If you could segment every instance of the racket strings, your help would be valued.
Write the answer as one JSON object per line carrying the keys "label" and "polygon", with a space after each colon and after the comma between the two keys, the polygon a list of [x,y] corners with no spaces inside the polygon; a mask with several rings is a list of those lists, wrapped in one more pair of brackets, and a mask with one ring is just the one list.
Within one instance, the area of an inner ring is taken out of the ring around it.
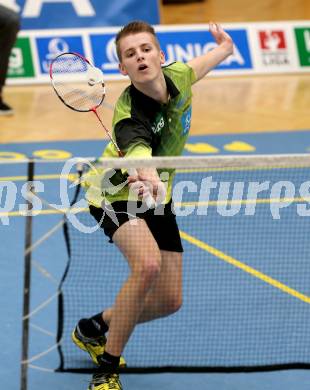
{"label": "racket strings", "polygon": [[57,59],[53,64],[53,73],[56,74],[56,73],[61,74],[73,73],[84,72],[87,70],[87,63],[85,62],[80,58],[76,56],[69,54],[64,54],[57,58]]}
{"label": "racket strings", "polygon": [[86,90],[81,88],[77,88],[68,90],[65,85],[60,92],[63,99],[68,105],[74,108],[79,111],[89,111],[93,108],[98,106],[102,100],[102,91],[92,91],[91,94]]}

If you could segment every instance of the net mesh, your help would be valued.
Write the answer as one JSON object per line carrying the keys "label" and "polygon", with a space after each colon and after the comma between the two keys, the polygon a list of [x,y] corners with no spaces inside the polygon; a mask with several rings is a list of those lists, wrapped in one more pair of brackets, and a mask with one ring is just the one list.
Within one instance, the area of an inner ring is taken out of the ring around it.
{"label": "net mesh", "polygon": [[51,69],[52,81],[55,90],[60,99],[68,106],[73,109],[78,111],[87,112],[99,106],[102,102],[105,96],[105,87],[102,81],[102,76],[101,71],[90,64],[82,57],[73,53],[64,53],[56,58],[52,63]]}
{"label": "net mesh", "polygon": [[[310,301],[309,235],[310,207],[309,155],[283,155],[279,156],[254,156],[250,157],[150,159],[143,161],[119,159],[101,161],[107,167],[150,166],[177,169],[173,187],[175,210],[184,248],[183,263],[183,304],[181,309],[171,316],[137,326],[124,352],[129,370],[166,369],[180,369],[184,370],[253,369],[267,367],[295,366],[299,364],[310,365],[309,343]],[[63,302],[60,325],[62,332],[61,342],[62,364],[61,370],[85,371],[95,368],[86,353],[77,349],[71,342],[70,334],[79,319],[91,316],[112,305],[118,291],[129,274],[129,269],[121,254],[100,229],[91,234],[85,234],[69,220],[68,224],[71,253],[70,267],[62,286]],[[87,211],[75,215],[83,226],[93,227],[95,222]],[[80,198],[86,196],[82,190]]]}

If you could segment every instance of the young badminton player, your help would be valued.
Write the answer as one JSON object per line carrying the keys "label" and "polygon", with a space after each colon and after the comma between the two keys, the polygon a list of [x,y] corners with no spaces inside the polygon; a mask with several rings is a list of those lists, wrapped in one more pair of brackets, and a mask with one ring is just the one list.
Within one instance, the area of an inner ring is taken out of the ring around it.
{"label": "young badminton player", "polygon": [[[113,307],[108,308],[90,318],[81,319],[71,335],[75,344],[90,354],[94,362],[100,366],[98,373],[94,374],[88,389],[95,390],[122,389],[118,373],[119,366],[125,363],[121,355],[128,340],[137,324],[163,317],[175,312],[179,309],[182,303],[182,244],[171,201],[171,178],[169,179],[167,191],[156,169],[139,168],[136,175],[118,172],[113,179],[114,184],[127,183],[123,189],[109,198],[109,206],[115,212],[111,218],[111,211],[105,212],[105,200],[101,198],[102,191],[90,193],[90,212],[101,225],[105,233],[123,254],[130,267],[130,274],[117,296]],[[233,53],[233,43],[231,38],[218,24],[210,23],[210,31],[218,45],[214,49],[188,62],[187,64],[176,62],[164,67],[165,58],[161,50],[153,28],[147,23],[138,21],[129,23],[119,31],[115,40],[120,64],[119,68],[122,74],[130,77],[131,85],[124,90],[116,105],[113,121],[113,137],[125,157],[177,156],[181,154],[189,132],[191,117],[191,86],[205,76],[209,71]],[[164,203],[163,212],[156,215],[156,208],[147,209],[143,207],[135,215],[135,224],[131,221],[129,193],[136,193],[140,200],[140,207],[149,195],[158,203]],[[114,145],[110,141],[103,155],[107,157],[117,157],[118,153]]]}

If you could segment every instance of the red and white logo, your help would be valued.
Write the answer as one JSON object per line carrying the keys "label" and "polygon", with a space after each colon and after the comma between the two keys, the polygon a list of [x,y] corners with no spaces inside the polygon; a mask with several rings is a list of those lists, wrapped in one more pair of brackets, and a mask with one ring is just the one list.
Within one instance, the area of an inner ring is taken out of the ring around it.
{"label": "red and white logo", "polygon": [[259,37],[261,49],[268,51],[273,52],[280,50],[284,50],[287,49],[287,48],[284,31],[274,30],[268,30],[264,31],[259,31]]}
{"label": "red and white logo", "polygon": [[271,67],[276,68],[290,65],[291,61],[289,54],[288,46],[285,33],[285,30],[269,30],[258,31],[258,41],[261,54],[261,59],[263,67]]}

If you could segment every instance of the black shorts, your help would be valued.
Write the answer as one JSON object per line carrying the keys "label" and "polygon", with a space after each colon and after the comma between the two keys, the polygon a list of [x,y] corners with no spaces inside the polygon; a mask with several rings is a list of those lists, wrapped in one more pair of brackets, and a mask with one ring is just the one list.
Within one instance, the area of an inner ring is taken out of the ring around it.
{"label": "black shorts", "polygon": [[[97,221],[106,234],[110,239],[110,242],[113,242],[112,238],[117,229],[123,224],[133,218],[140,218],[145,220],[158,245],[159,249],[168,251],[179,252],[183,252],[183,249],[175,214],[173,208],[172,201],[165,205],[160,205],[160,213],[158,209],[150,209],[141,212],[136,211],[136,207],[141,207],[142,203],[141,202],[117,201],[102,208],[98,208],[91,205],[89,207],[90,213]],[[135,210],[134,214],[130,213],[131,210]]]}

